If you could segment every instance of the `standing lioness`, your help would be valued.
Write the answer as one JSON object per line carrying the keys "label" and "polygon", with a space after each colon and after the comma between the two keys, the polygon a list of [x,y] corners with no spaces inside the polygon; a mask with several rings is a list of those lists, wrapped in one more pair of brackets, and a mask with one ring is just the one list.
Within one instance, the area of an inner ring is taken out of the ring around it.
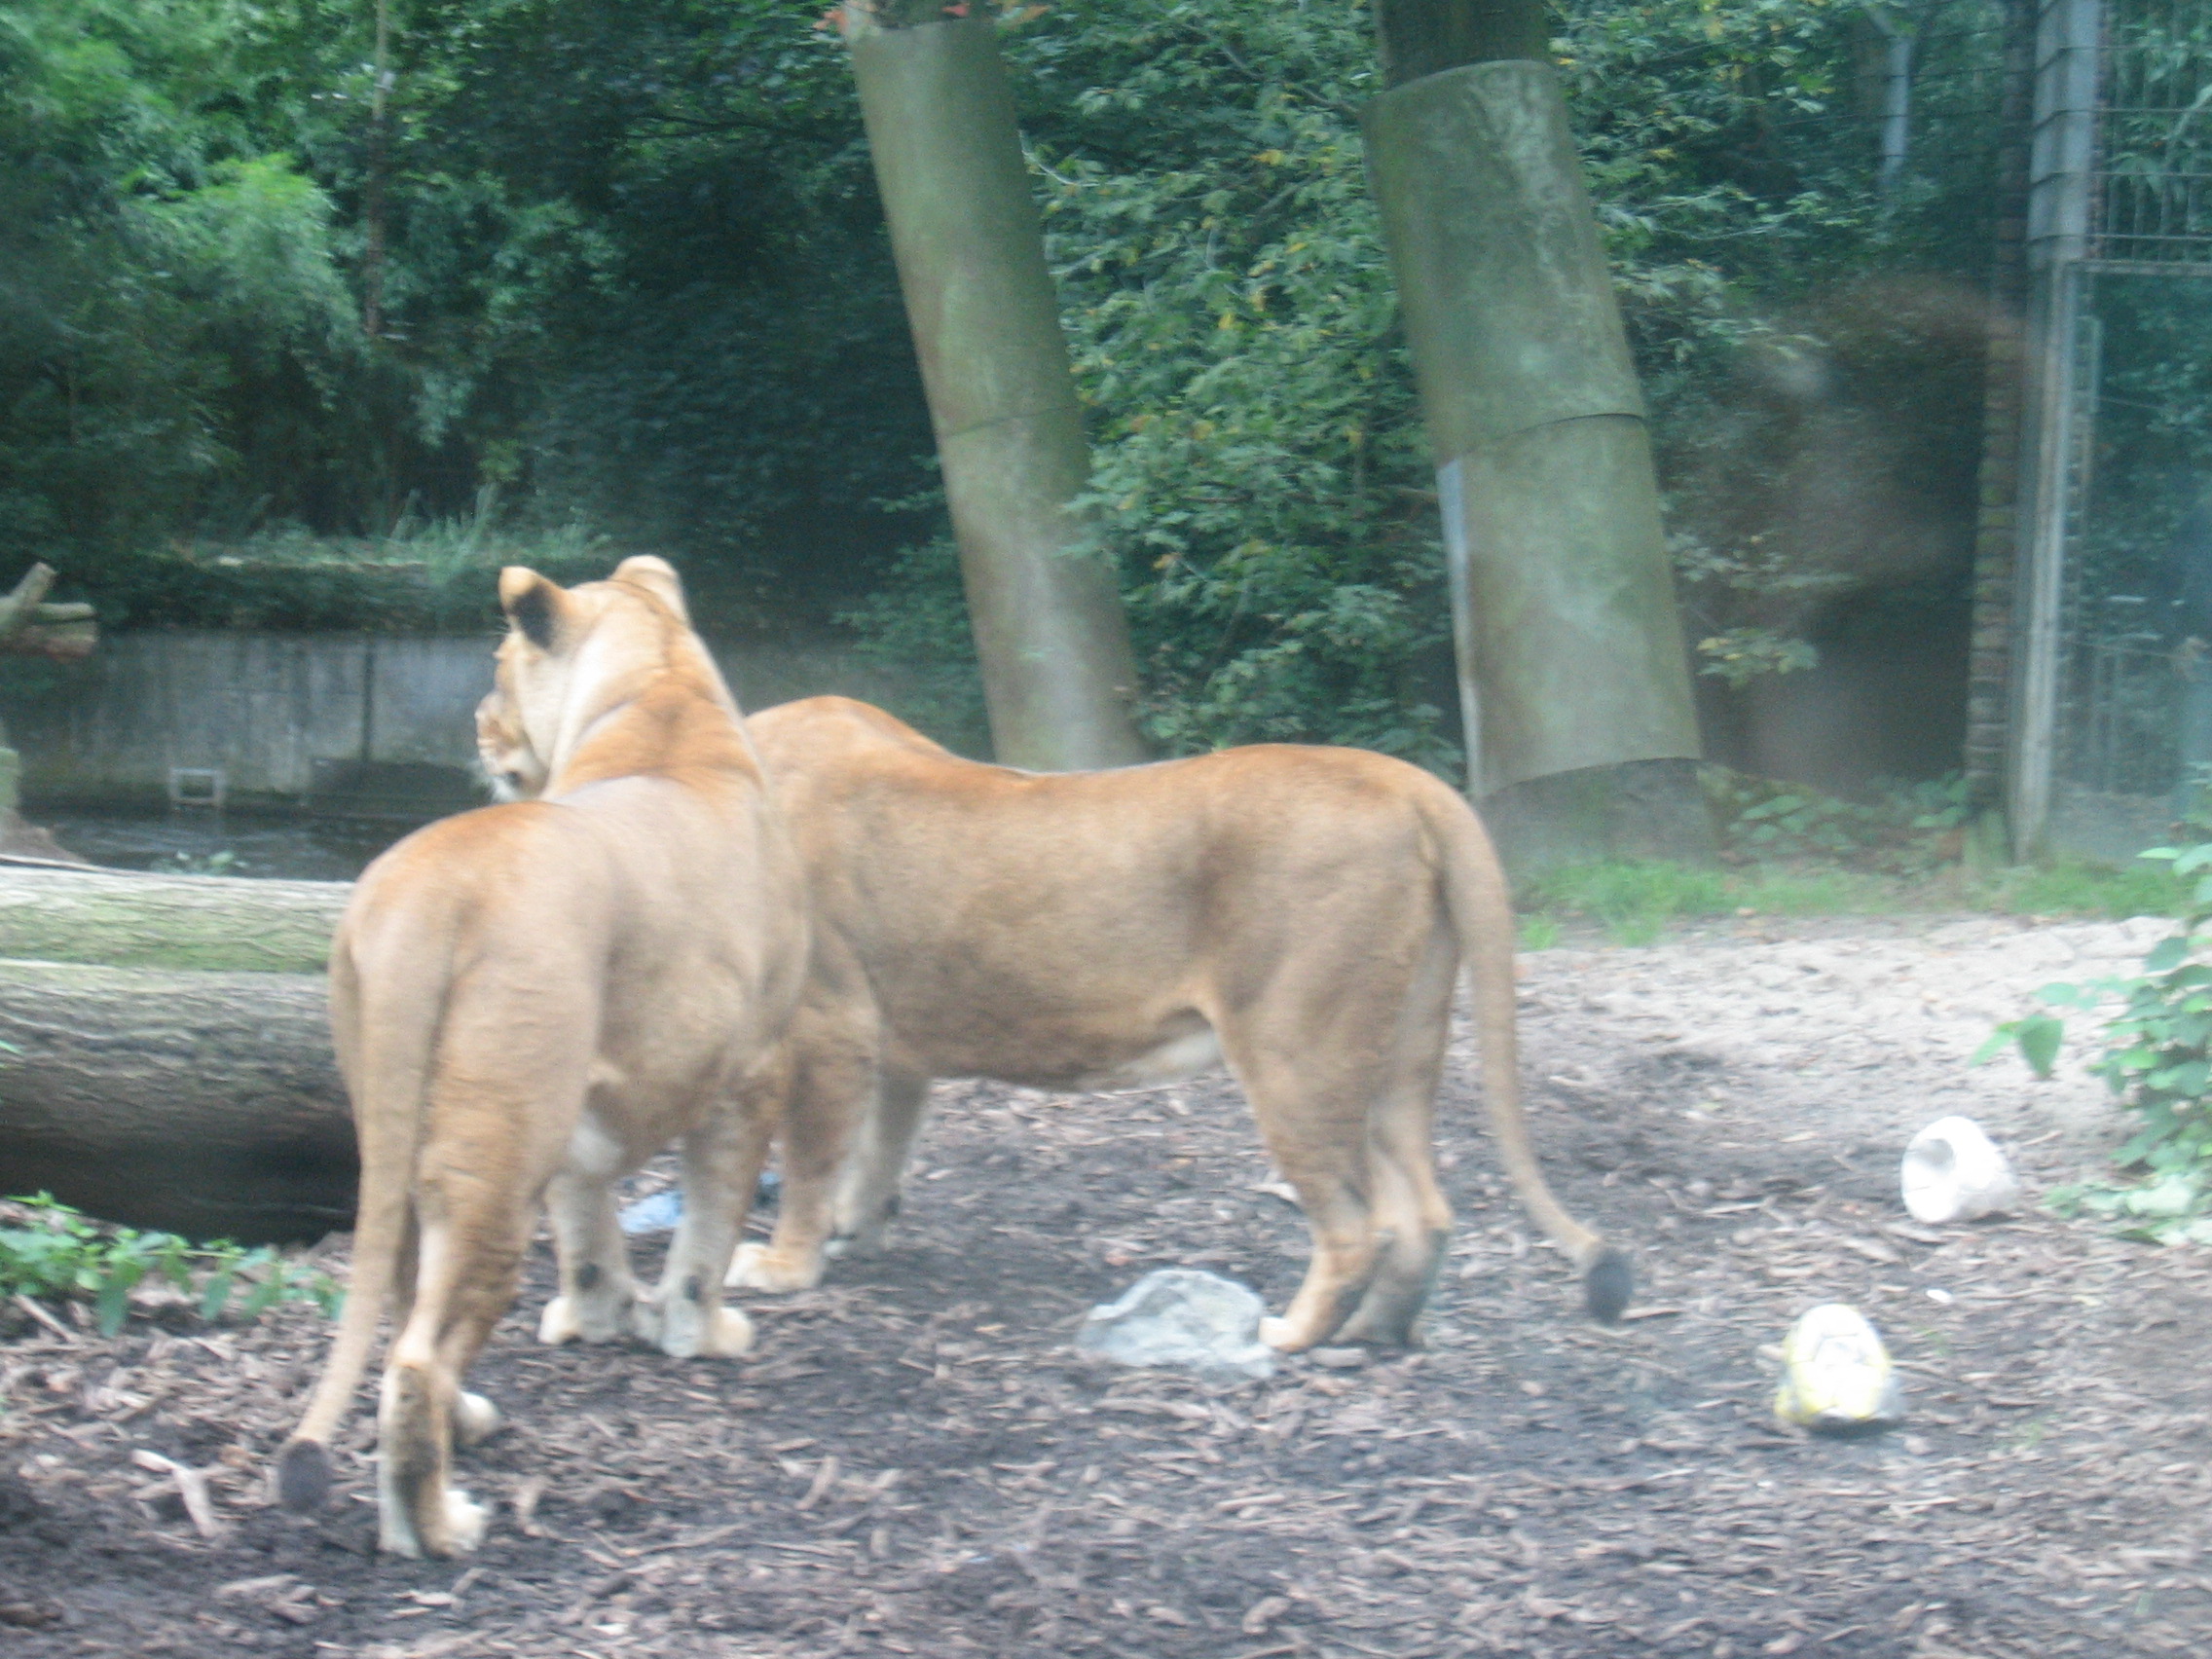
{"label": "standing lioness", "polygon": [[851,1248],[873,1245],[891,1209],[931,1078],[974,1076],[1066,1089],[1159,1085],[1225,1060],[1247,1093],[1267,1146],[1302,1200],[1315,1242],[1304,1287],[1263,1337],[1284,1350],[1329,1341],[1406,1342],[1439,1267],[1453,1219],[1434,1176],[1429,1131],[1457,968],[1471,963],[1487,1104],[1502,1157],[1529,1212],[1583,1271],[1588,1305],[1600,1318],[1617,1317],[1632,1291],[1628,1260],[1569,1218],[1548,1192],[1529,1145],[1519,1101],[1514,1024],[1514,927],[1504,879],[1481,824],[1456,793],[1418,768],[1363,751],[1269,745],[1109,772],[1041,775],[965,761],[866,704],[822,697],[761,712],[748,722],[808,872],[815,943],[809,984],[793,1027],[795,1061],[782,1211],[771,1243],[741,1251],[731,1282],[773,1291],[816,1284],[831,1235]]}
{"label": "standing lioness", "polygon": [[[329,1485],[326,1446],[363,1371],[387,1296],[399,1303],[379,1408],[381,1544],[408,1556],[462,1553],[479,1541],[484,1513],[447,1483],[453,1440],[481,1438],[498,1420],[490,1402],[460,1392],[461,1379],[512,1299],[542,1198],[550,1206],[561,1288],[540,1325],[544,1341],[641,1334],[676,1356],[744,1352],[751,1329],[719,1292],[773,1126],[778,1089],[762,1086],[804,975],[805,938],[797,868],[726,687],[689,626],[676,573],[659,559],[629,558],[608,580],[566,590],[527,569],[502,571],[498,594],[510,625],[479,726],[530,760],[519,786],[536,796],[434,823],[382,855],[362,876],[333,940],[329,988],[338,1057],[357,1121],[362,1171],[350,1291],[328,1368],[279,1464],[279,1494],[293,1508],[319,1502]],[[686,1204],[658,1292],[646,1298],[631,1277],[608,1184],[682,1136]]]}

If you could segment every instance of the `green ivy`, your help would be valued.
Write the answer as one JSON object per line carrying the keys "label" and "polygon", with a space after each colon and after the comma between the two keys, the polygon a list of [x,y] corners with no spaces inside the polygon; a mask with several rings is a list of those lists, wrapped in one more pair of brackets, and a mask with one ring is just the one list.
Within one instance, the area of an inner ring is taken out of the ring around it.
{"label": "green ivy", "polygon": [[327,1274],[300,1270],[269,1245],[248,1249],[227,1241],[196,1245],[174,1235],[101,1224],[44,1195],[0,1202],[0,1298],[22,1296],[80,1300],[91,1303],[100,1334],[113,1337],[128,1319],[131,1292],[149,1279],[167,1281],[175,1290],[193,1297],[200,1316],[210,1323],[232,1311],[249,1323],[278,1302],[309,1300],[334,1314],[342,1295]]}
{"label": "green ivy", "polygon": [[[2134,1178],[2118,1183],[2076,1183],[2052,1192],[2049,1202],[2063,1211],[2082,1210],[2115,1219],[2131,1235],[2163,1242],[2212,1243],[2212,966],[2201,958],[2212,941],[2212,842],[2152,849],[2141,857],[2168,865],[2178,877],[2196,877],[2179,931],[2159,941],[2148,954],[2139,975],[2043,985],[2035,997],[2048,1007],[2094,1016],[2116,1000],[2120,1010],[2103,1024],[2091,1068],[2135,1118],[2136,1130],[2114,1156],[2116,1164]],[[2037,1013],[2000,1026],[1974,1056],[1976,1063],[2015,1045],[2040,1077],[2050,1077],[2065,1034],[2059,1014]]]}

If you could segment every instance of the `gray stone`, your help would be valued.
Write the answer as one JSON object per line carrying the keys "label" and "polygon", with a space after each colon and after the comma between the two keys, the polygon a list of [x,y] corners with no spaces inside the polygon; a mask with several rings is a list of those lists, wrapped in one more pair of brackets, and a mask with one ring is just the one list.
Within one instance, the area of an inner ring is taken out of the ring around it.
{"label": "gray stone", "polygon": [[1264,1305],[1253,1291],[1235,1282],[1198,1270],[1168,1269],[1148,1273],[1114,1303],[1093,1307],[1076,1335],[1076,1348],[1134,1367],[1168,1367],[1191,1370],[1208,1384],[1225,1387],[1272,1376],[1278,1355],[1257,1340]]}

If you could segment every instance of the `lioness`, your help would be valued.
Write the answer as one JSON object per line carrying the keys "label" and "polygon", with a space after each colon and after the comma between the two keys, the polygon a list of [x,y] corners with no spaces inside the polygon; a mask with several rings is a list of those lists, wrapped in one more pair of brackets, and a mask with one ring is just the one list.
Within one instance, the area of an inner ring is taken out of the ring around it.
{"label": "lioness", "polygon": [[1455,792],[1418,768],[1369,752],[1269,745],[1115,771],[1042,776],[960,759],[877,709],[841,698],[815,698],[760,712],[748,721],[809,875],[814,965],[793,1030],[794,1097],[787,1119],[783,1205],[771,1241],[741,1250],[729,1282],[773,1292],[816,1284],[828,1242],[871,1247],[890,1214],[932,1077],[980,1077],[1062,1089],[1146,1088],[1227,1062],[1248,1095],[1265,1141],[1309,1216],[1315,1246],[1302,1289],[1263,1339],[1287,1351],[1329,1341],[1406,1343],[1440,1265],[1453,1218],[1434,1176],[1429,1133],[1456,971],[1470,961],[1489,1115],[1506,1166],[1532,1217],[1582,1270],[1590,1310],[1613,1319],[1632,1294],[1629,1261],[1571,1219],[1548,1192],[1530,1147],[1519,1101],[1514,1020],[1514,929],[1504,878],[1481,824]]}
{"label": "lioness", "polygon": [[[751,1327],[719,1291],[768,1143],[780,1089],[764,1084],[803,978],[806,945],[799,872],[730,695],[689,625],[677,574],[660,559],[630,558],[607,580],[566,590],[526,568],[502,571],[498,591],[509,624],[479,727],[530,760],[522,785],[540,798],[487,807],[425,827],[380,857],[362,876],[333,940],[330,980],[333,1036],[357,1123],[362,1171],[350,1290],[328,1368],[278,1464],[278,1495],[295,1509],[321,1502],[330,1481],[326,1448],[365,1366],[387,1298],[399,1304],[379,1407],[380,1543],[400,1555],[455,1555],[479,1542],[484,1512],[447,1483],[453,1438],[473,1443],[498,1423],[496,1409],[459,1384],[514,1294],[541,1198],[551,1210],[561,1292],[543,1313],[543,1341],[644,1335],[674,1356],[745,1352]],[[645,1296],[631,1276],[608,1185],[680,1136],[687,1201],[657,1291]]]}

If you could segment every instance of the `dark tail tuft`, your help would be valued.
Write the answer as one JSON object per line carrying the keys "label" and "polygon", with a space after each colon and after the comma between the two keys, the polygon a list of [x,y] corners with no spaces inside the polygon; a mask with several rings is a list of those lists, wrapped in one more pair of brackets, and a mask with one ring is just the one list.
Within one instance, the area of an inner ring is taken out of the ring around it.
{"label": "dark tail tuft", "polygon": [[295,1512],[305,1512],[320,1509],[328,1499],[333,1478],[328,1454],[323,1446],[313,1441],[293,1440],[282,1449],[277,1465],[277,1494],[282,1507]]}
{"label": "dark tail tuft", "polygon": [[1584,1273],[1586,1305],[1592,1316],[1601,1322],[1609,1324],[1618,1321],[1629,1305],[1634,1291],[1634,1272],[1628,1254],[1617,1248],[1608,1246],[1602,1249]]}

